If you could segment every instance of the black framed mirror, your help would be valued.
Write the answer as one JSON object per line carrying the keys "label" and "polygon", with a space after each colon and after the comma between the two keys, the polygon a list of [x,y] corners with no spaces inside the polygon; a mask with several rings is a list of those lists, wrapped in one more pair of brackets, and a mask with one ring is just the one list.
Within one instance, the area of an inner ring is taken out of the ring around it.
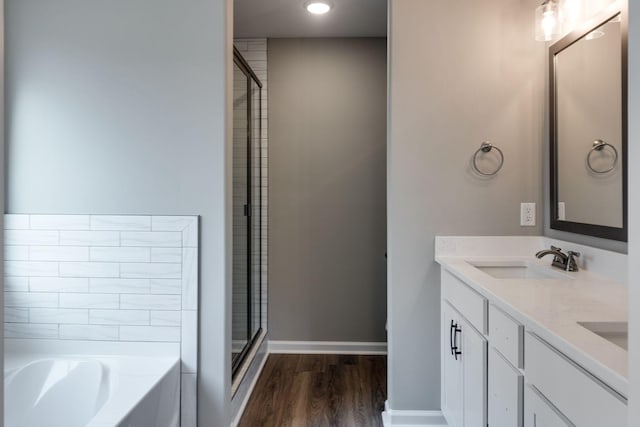
{"label": "black framed mirror", "polygon": [[550,184],[551,228],[576,233],[620,241],[627,241],[627,17],[626,2],[620,1],[614,3],[602,13],[549,47],[550,127]]}

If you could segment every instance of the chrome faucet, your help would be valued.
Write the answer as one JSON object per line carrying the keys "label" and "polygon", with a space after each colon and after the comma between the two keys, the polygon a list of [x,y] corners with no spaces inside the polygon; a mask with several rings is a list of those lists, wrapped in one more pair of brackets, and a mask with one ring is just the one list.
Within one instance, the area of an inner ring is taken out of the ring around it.
{"label": "chrome faucet", "polygon": [[567,251],[567,254],[563,253],[560,248],[551,245],[551,249],[542,250],[536,253],[536,257],[540,259],[547,255],[554,255],[554,258],[552,262],[552,266],[562,269],[569,272],[574,272],[579,271],[578,264],[577,266],[576,258],[580,256],[580,253],[572,251]]}

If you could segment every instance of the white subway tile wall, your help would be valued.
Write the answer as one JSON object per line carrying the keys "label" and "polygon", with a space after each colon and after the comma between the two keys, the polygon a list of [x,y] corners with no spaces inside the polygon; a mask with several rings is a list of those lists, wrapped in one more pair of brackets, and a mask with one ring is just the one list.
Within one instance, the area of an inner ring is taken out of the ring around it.
{"label": "white subway tile wall", "polygon": [[59,245],[78,246],[120,246],[120,233],[115,231],[63,231],[59,233]]}
{"label": "white subway tile wall", "polygon": [[152,218],[148,216],[127,216],[105,215],[92,215],[90,218],[90,230],[105,230],[128,231],[151,231],[151,224]]}
{"label": "white subway tile wall", "polygon": [[22,215],[6,214],[5,219],[4,265],[5,279],[5,306],[4,329],[6,338],[104,341],[171,342],[181,343],[183,385],[182,420],[194,420],[196,415],[196,391],[198,319],[198,216],[50,215]]}
{"label": "white subway tile wall", "polygon": [[[267,38],[245,38],[234,40],[234,45],[243,56],[263,85],[262,92],[260,151],[257,155],[260,160],[260,173],[262,178],[261,187],[261,228],[260,232],[261,238],[261,250],[260,255],[262,267],[260,274],[262,288],[261,293],[261,309],[262,317],[261,322],[263,330],[267,330],[268,261],[268,134],[268,63],[267,59],[268,43]],[[246,316],[246,313],[238,313],[237,316]],[[254,230],[254,235],[258,235],[258,230]],[[239,294],[235,298],[243,298]],[[233,322],[238,325],[242,322]]]}

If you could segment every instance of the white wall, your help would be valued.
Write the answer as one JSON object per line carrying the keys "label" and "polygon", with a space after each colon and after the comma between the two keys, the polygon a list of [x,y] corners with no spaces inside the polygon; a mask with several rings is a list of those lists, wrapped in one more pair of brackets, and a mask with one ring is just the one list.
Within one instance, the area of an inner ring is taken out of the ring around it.
{"label": "white wall", "polygon": [[[545,45],[534,41],[533,14],[536,5],[527,0],[448,1],[390,0],[390,104],[388,154],[388,308],[389,330],[388,397],[391,410],[440,410],[440,357],[439,353],[440,295],[440,269],[434,261],[434,236],[438,234],[478,235],[540,234],[542,227],[523,228],[519,226],[519,204],[524,201],[542,202],[543,113]],[[493,179],[481,179],[470,171],[470,158],[483,140],[491,140],[505,152],[504,169]]]}
{"label": "white wall", "polygon": [[231,35],[232,9],[231,0],[192,0],[188,7],[174,0],[152,0],[107,2],[96,0],[10,0],[6,2],[7,80],[7,208],[9,213],[93,213],[201,215],[201,283],[200,340],[199,413],[201,426],[228,424],[230,393],[230,208],[230,163]]}
{"label": "white wall", "polygon": [[629,287],[629,320],[630,326],[629,341],[629,401],[630,413],[629,426],[634,427],[640,425],[640,287],[636,285],[640,282],[640,191],[640,141],[640,4],[635,1],[629,1],[629,18],[628,75],[629,79],[628,98],[628,119],[629,132],[628,136],[629,176],[629,267],[629,283],[633,286]]}
{"label": "white wall", "polygon": [[[4,0],[0,0],[0,213],[4,213],[5,195],[5,172],[4,149],[5,145],[4,116],[4,60],[5,56],[4,43]],[[4,420],[4,386],[0,387],[0,420]],[[4,319],[4,292],[0,292],[0,318]],[[4,355],[4,332],[0,330],[0,354]],[[3,215],[0,215],[0,238],[3,239],[4,220]],[[4,274],[3,267],[0,267],[0,283],[1,289],[4,289]],[[0,361],[0,368],[4,373],[4,356]],[[0,255],[0,266],[2,266],[4,261],[2,252]],[[0,421],[0,426],[4,424]]]}

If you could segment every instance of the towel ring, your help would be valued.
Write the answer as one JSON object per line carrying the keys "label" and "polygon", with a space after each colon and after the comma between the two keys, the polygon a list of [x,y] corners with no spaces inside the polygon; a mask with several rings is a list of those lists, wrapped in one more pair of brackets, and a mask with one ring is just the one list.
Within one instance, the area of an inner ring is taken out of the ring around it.
{"label": "towel ring", "polygon": [[[612,145],[602,140],[599,139],[594,141],[592,147],[589,151],[586,160],[587,166],[593,173],[600,174],[604,174],[610,172],[615,169],[618,161],[618,152],[616,148]],[[602,151],[606,147],[610,147],[613,152],[614,156],[612,164],[610,168],[602,170],[595,169],[591,163],[591,158],[594,153]]]}
{"label": "towel ring", "polygon": [[[504,155],[501,149],[495,146],[489,141],[483,141],[479,149],[474,153],[472,163],[473,169],[479,174],[485,176],[494,176],[500,171],[503,166],[504,162]],[[497,151],[500,157],[500,162],[496,169],[492,172],[484,172],[480,170],[477,164],[478,156],[481,153],[489,153],[494,149]]]}

